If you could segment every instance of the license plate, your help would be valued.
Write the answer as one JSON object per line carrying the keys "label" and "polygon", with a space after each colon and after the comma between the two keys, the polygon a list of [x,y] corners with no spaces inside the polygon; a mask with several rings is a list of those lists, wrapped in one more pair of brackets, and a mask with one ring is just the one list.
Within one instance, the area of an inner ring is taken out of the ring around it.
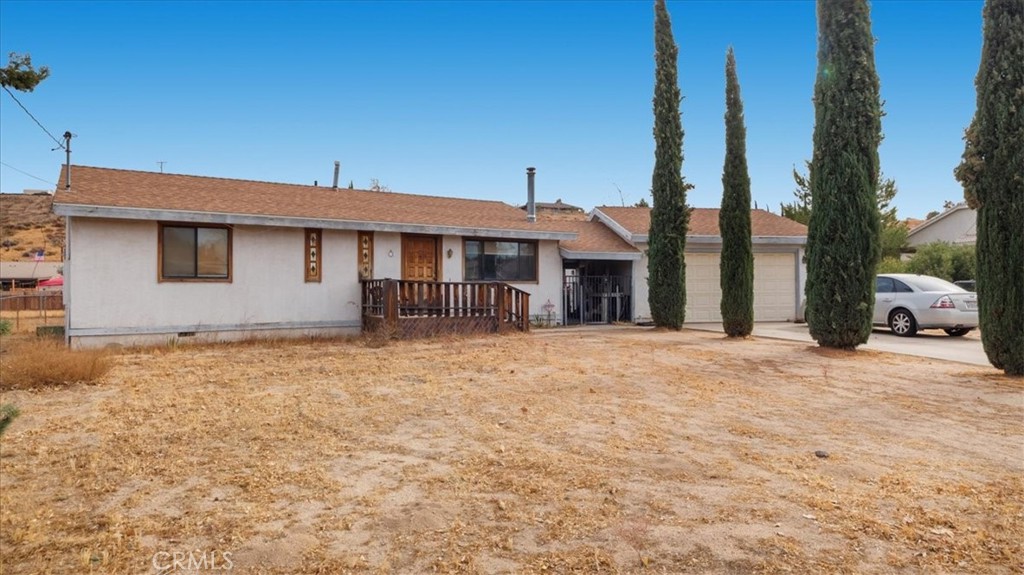
{"label": "license plate", "polygon": [[967,309],[972,310],[977,309],[978,303],[977,305],[977,301],[965,301]]}

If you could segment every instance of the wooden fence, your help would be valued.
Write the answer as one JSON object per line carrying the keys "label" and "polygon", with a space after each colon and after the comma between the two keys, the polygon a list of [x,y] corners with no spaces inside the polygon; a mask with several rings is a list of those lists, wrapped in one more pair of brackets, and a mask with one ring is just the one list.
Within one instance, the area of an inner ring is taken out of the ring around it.
{"label": "wooden fence", "polygon": [[48,311],[63,310],[63,296],[61,292],[42,292],[33,290],[29,292],[14,293],[12,292],[4,292],[0,297],[0,311]]}

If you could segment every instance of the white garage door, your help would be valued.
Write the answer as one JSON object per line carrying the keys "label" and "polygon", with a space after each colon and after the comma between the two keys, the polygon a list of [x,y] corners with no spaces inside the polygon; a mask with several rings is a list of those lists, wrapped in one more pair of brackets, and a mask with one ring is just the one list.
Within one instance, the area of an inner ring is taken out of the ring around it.
{"label": "white garage door", "polygon": [[[783,321],[795,319],[796,314],[796,256],[792,253],[754,253],[754,301],[755,321]],[[687,293],[686,322],[721,322],[720,307],[720,255],[716,253],[686,253],[686,287]]]}

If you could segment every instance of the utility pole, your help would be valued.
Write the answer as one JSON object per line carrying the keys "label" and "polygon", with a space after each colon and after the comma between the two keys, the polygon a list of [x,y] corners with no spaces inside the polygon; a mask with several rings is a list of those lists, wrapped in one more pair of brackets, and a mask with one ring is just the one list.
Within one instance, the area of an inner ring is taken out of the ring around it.
{"label": "utility pole", "polygon": [[66,161],[66,176],[65,189],[70,189],[71,185],[71,147],[70,142],[73,135],[70,131],[66,131],[63,135],[65,141]]}
{"label": "utility pole", "polygon": [[165,163],[168,163],[165,161],[157,161],[158,164],[160,168],[160,173],[162,173],[164,172],[163,167]]}

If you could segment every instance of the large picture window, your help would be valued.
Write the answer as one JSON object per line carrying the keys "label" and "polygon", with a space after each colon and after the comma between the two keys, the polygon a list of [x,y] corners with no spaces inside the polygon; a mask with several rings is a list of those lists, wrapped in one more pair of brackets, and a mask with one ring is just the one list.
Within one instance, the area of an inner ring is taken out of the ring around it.
{"label": "large picture window", "polygon": [[160,226],[159,258],[160,280],[196,280],[231,281],[231,231],[228,227],[212,226],[191,226],[164,224]]}
{"label": "large picture window", "polygon": [[464,266],[464,280],[469,281],[492,280],[501,281],[537,281],[537,242],[466,240],[464,247],[465,261]]}

